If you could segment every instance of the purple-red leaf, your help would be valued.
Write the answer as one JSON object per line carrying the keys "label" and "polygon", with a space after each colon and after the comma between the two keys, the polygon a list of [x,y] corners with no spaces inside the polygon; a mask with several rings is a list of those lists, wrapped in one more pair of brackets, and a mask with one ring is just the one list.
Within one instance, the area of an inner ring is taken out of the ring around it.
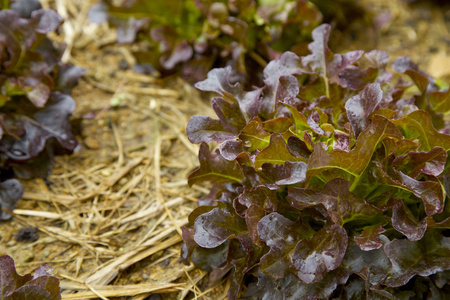
{"label": "purple-red leaf", "polygon": [[176,65],[183,62],[187,62],[193,55],[194,52],[191,46],[187,41],[180,41],[174,45],[172,50],[171,52],[167,54],[162,56],[160,59],[161,64],[165,69],[169,70],[173,69]]}
{"label": "purple-red leaf", "polygon": [[431,115],[425,111],[421,110],[416,110],[407,115],[400,119],[392,121],[401,129],[404,134],[405,138],[412,139],[418,139],[420,143],[420,147],[419,150],[424,151],[429,151],[436,147],[441,147],[448,151],[450,150],[450,135],[444,134],[439,132],[433,127]]}
{"label": "purple-red leaf", "polygon": [[190,118],[186,128],[186,133],[189,140],[193,143],[207,143],[215,141],[216,142],[222,142],[236,138],[237,134],[229,131],[228,129],[225,129],[221,121],[207,116],[195,115]]}
{"label": "purple-red leaf", "polygon": [[65,93],[70,93],[71,89],[77,85],[78,81],[79,78],[84,75],[87,70],[87,69],[72,65],[59,65],[58,68],[58,76],[56,82],[56,88],[61,91]]}
{"label": "purple-red leaf", "polygon": [[12,295],[14,291],[22,286],[32,278],[31,274],[27,274],[23,276],[18,275],[16,271],[13,259],[6,255],[2,255],[4,256],[0,256],[0,294],[2,297],[7,297]]}
{"label": "purple-red leaf", "polygon": [[248,120],[256,116],[257,116],[260,101],[259,97],[262,89],[253,90],[255,91],[245,92],[239,83],[234,84],[230,83],[230,78],[232,70],[230,66],[225,68],[217,68],[208,72],[207,79],[204,80],[195,84],[195,87],[203,91],[209,91],[218,93],[226,100],[239,103],[240,108]]}
{"label": "purple-red leaf", "polygon": [[296,208],[301,209],[321,204],[326,208],[332,220],[338,225],[342,225],[350,221],[357,219],[366,219],[370,216],[378,215],[381,211],[377,208],[366,201],[358,197],[349,191],[350,183],[340,178],[336,178],[326,183],[322,191],[316,192],[312,190],[293,187],[290,187],[288,193],[288,199],[291,205]]}
{"label": "purple-red leaf", "polygon": [[437,176],[441,174],[444,170],[445,164],[447,157],[447,153],[442,147],[436,147],[431,150],[427,152],[417,152],[411,151],[404,155],[396,157],[393,162],[393,165],[395,169],[415,179],[419,174],[423,173],[428,175]]}
{"label": "purple-red leaf", "polygon": [[370,226],[366,226],[361,233],[361,235],[357,236],[354,237],[354,240],[363,251],[369,251],[381,248],[383,244],[379,237],[381,233],[385,232],[385,229],[381,226],[383,225],[372,225]]}
{"label": "purple-red leaf", "polygon": [[35,27],[36,26],[34,30],[39,33],[44,34],[55,31],[63,21],[63,18],[60,16],[54,11],[50,9],[42,9],[34,11],[31,14],[31,19],[36,23]]}
{"label": "purple-red leaf", "polygon": [[422,93],[426,92],[429,82],[429,76],[419,70],[417,64],[413,63],[409,57],[399,57],[394,61],[393,66],[394,71],[408,75],[414,82]]}
{"label": "purple-red leaf", "polygon": [[416,180],[406,175],[399,171],[392,169],[392,176],[400,185],[414,193],[415,196],[422,199],[425,207],[425,211],[427,215],[431,215],[441,213],[444,208],[444,192],[441,185],[439,181],[436,177],[432,176],[428,176],[428,180],[424,181]]}
{"label": "purple-red leaf", "polygon": [[306,176],[307,164],[304,162],[296,162],[286,161],[286,163],[282,165],[277,165],[266,163],[262,164],[262,172],[261,177],[267,180],[280,186],[283,185],[290,185],[295,184],[306,181]]}
{"label": "purple-red leaf", "polygon": [[320,281],[324,276],[324,274],[339,267],[344,257],[346,251],[348,240],[347,233],[343,227],[337,225],[333,225],[330,227],[325,227],[320,230],[309,240],[302,240],[296,245],[295,250],[292,256],[292,262],[296,271],[295,275],[302,281],[308,284]]}
{"label": "purple-red leaf", "polygon": [[51,90],[49,86],[39,81],[39,79],[29,76],[27,77],[19,77],[18,80],[19,85],[25,94],[28,98],[35,106],[40,108],[44,107],[50,95]]}
{"label": "purple-red leaf", "polygon": [[308,224],[300,220],[297,222],[293,222],[278,213],[272,213],[262,218],[257,227],[258,234],[262,241],[264,241],[269,248],[270,246],[270,251],[261,258],[260,263],[260,268],[268,277],[275,279],[280,279],[284,277],[287,272],[295,272],[292,263],[292,256],[294,253],[297,243],[301,240],[311,238],[314,232],[309,226]]}
{"label": "purple-red leaf", "polygon": [[0,150],[4,152],[9,158],[15,162],[25,162],[36,157],[42,153],[47,144],[48,140],[53,138],[57,140],[62,147],[70,152],[74,150],[77,145],[77,141],[71,131],[71,127],[69,121],[69,117],[73,112],[75,105],[74,101],[70,96],[57,92],[53,92],[50,99],[44,108],[39,110],[33,115],[33,119],[25,116],[18,115],[16,122],[21,122],[23,127],[24,133],[19,139],[8,136],[6,136],[0,140]]}
{"label": "purple-red leaf", "polygon": [[288,138],[287,147],[290,153],[296,157],[301,156],[306,157],[304,158],[309,158],[311,152],[307,144],[296,136],[292,136]]}
{"label": "purple-red leaf", "polygon": [[[376,249],[369,251],[364,251],[354,242],[349,242],[345,256],[342,265],[344,266],[353,273],[357,273],[372,285],[377,285],[383,282],[388,274],[391,273],[392,265],[383,248]],[[384,245],[388,239],[384,236],[379,236],[381,237]]]}
{"label": "purple-red leaf", "polygon": [[[392,74],[386,70],[387,65],[389,60],[389,56],[387,52],[382,51],[378,50],[373,50],[365,54],[365,56],[373,66],[372,68],[376,70],[376,82],[380,83],[384,83],[389,82],[392,78]],[[371,71],[367,72],[368,73]]]}
{"label": "purple-red leaf", "polygon": [[199,158],[200,166],[192,172],[189,176],[188,183],[191,187],[195,183],[206,181],[212,181],[217,183],[234,182],[240,182],[244,179],[244,175],[239,164],[235,161],[229,161],[221,156],[218,150],[215,152],[210,153],[207,144],[201,143],[199,153]]}
{"label": "purple-red leaf", "polygon": [[252,205],[258,206],[268,212],[272,212],[276,211],[277,205],[276,191],[268,188],[264,186],[258,186],[250,190],[246,190],[237,197],[238,202],[248,208]]}
{"label": "purple-red leaf", "polygon": [[243,142],[239,140],[228,140],[224,142],[220,146],[219,150],[221,155],[226,159],[230,161],[232,161],[239,157],[248,157],[248,154],[244,153],[244,151]]}
{"label": "purple-red leaf", "polygon": [[194,238],[195,242],[200,246],[204,248],[215,248],[222,244],[232,236],[236,236],[240,234],[248,231],[246,224],[244,219],[237,215],[234,211],[219,207],[203,214],[196,218],[194,226],[195,231]]}
{"label": "purple-red leaf", "polygon": [[307,72],[315,73],[320,75],[327,81],[337,83],[341,82],[338,76],[340,72],[344,71],[347,67],[356,61],[362,56],[363,50],[351,51],[345,54],[333,54],[327,45],[331,28],[329,24],[324,24],[314,29],[312,35],[314,41],[307,46],[311,52],[311,54],[302,58],[302,65]]}
{"label": "purple-red leaf", "polygon": [[[219,142],[219,150],[211,154],[203,143],[199,154],[201,165],[189,178],[189,184],[206,180],[216,181],[206,203],[219,206],[196,209],[189,218],[190,228],[183,231],[185,242],[182,254],[186,262],[192,252],[192,260],[207,270],[215,269],[213,279],[222,279],[228,272],[231,276],[229,298],[261,299],[384,298],[393,299],[410,287],[397,289],[415,275],[427,276],[450,268],[450,245],[447,239],[450,219],[445,200],[450,188],[449,166],[450,136],[446,117],[448,91],[439,91],[435,80],[419,70],[409,59],[401,58],[395,62],[394,69],[409,76],[421,92],[408,99],[411,80],[405,76],[392,84],[392,74],[387,71],[389,58],[386,52],[373,50],[360,59],[363,51],[333,54],[327,45],[331,27],[323,24],[313,31],[313,42],[309,45],[310,55],[299,57],[292,53],[275,53],[266,48],[256,52],[280,59],[269,62],[264,71],[264,87],[245,93],[238,72],[246,73],[243,61],[246,46],[239,44],[232,45],[219,54],[224,58],[230,54],[235,59],[226,63],[238,69],[225,68],[211,71],[207,79],[197,84],[198,88],[219,94],[211,102],[219,120],[196,116],[190,121],[201,120],[205,124],[195,127],[191,122],[187,131],[192,142]],[[233,15],[250,11],[261,3],[244,0],[230,1],[218,4],[208,1],[195,1],[208,16],[207,36],[218,33],[238,39],[240,44],[247,28],[230,26]],[[294,15],[283,3],[258,11],[267,26],[273,12],[283,22],[289,22]],[[429,279],[419,279],[414,283],[426,283],[414,289],[417,297],[438,295],[433,276]],[[196,42],[195,49],[207,53],[208,42]],[[309,4],[304,0],[294,1],[297,8],[306,8]],[[249,283],[246,292],[241,294],[242,285]],[[296,53],[302,53],[305,49],[295,48]],[[405,240],[391,240],[404,235]]]}
{"label": "purple-red leaf", "polygon": [[40,123],[42,129],[49,132],[52,137],[56,138],[63,147],[71,151],[78,145],[75,137],[71,131],[71,126],[69,122],[69,118],[72,114],[75,108],[75,101],[68,95],[58,92],[52,93],[48,102],[44,109],[37,112],[34,116],[35,120]]}
{"label": "purple-red leaf", "polygon": [[180,259],[185,265],[189,265],[192,254],[194,250],[197,245],[194,240],[194,230],[192,229],[186,228],[185,226],[181,227],[183,243],[181,250],[180,251]]}
{"label": "purple-red leaf", "polygon": [[264,243],[262,243],[260,238],[258,234],[257,227],[260,220],[266,215],[266,211],[262,208],[260,206],[254,205],[250,205],[245,214],[245,217],[246,225],[248,229],[249,235],[251,239],[254,244],[260,246],[264,246]]}
{"label": "purple-red leaf", "polygon": [[42,7],[39,1],[40,0],[17,0],[10,4],[10,8],[15,11],[19,13],[21,17],[26,18],[30,18],[32,12],[41,9]]}
{"label": "purple-red leaf", "polygon": [[392,219],[392,227],[398,231],[402,233],[411,241],[416,241],[421,240],[427,228],[427,224],[426,220],[419,222],[413,215],[406,205],[398,198],[393,208]]}
{"label": "purple-red leaf", "polygon": [[346,112],[356,138],[363,131],[367,128],[369,121],[369,115],[376,110],[382,99],[383,93],[379,84],[375,83],[373,84],[369,84],[357,95],[351,98],[346,102],[345,106]]}
{"label": "purple-red leaf", "polygon": [[225,98],[234,97],[234,95],[239,95],[242,91],[240,83],[231,84],[230,81],[231,71],[231,67],[227,67],[225,68],[219,68],[213,69],[208,72],[208,77],[204,80],[195,84],[195,87],[202,91],[214,92],[221,95]]}
{"label": "purple-red leaf", "polygon": [[211,101],[214,110],[225,128],[234,133],[239,133],[246,125],[246,121],[239,107],[239,103],[231,103],[219,97],[214,97]]}
{"label": "purple-red leaf", "polygon": [[197,247],[193,251],[191,259],[194,264],[199,268],[206,271],[210,272],[214,270],[224,266],[227,260],[228,246],[229,242],[227,241],[219,246],[211,249],[207,248]]}
{"label": "purple-red leaf", "polygon": [[[45,35],[57,29],[63,20],[56,12],[48,9],[38,9],[40,5],[38,1],[14,1],[11,6],[17,11],[5,9],[0,11],[0,95],[2,110],[0,149],[2,157],[1,169],[13,170],[15,176],[24,178],[39,177],[47,177],[54,155],[71,153],[77,147],[77,141],[72,133],[69,118],[75,108],[75,103],[69,95],[60,92],[69,93],[82,73],[82,69],[61,63],[61,49],[54,47],[52,43]],[[6,172],[2,172],[2,176],[6,178]]]}
{"label": "purple-red leaf", "polygon": [[[378,162],[375,163],[376,167],[372,171],[377,181],[381,184],[396,187],[412,192],[417,197],[422,199],[424,204],[425,212],[427,215],[431,215],[442,212],[444,205],[444,192],[438,179],[434,176],[428,175],[425,180],[416,180],[405,174],[400,171],[398,171],[391,166],[388,158],[383,161],[382,163]],[[386,164],[386,167],[381,167],[381,164]]]}
{"label": "purple-red leaf", "polygon": [[299,84],[293,74],[299,74],[301,70],[300,67],[300,58],[292,52],[286,52],[277,60],[271,61],[264,70],[264,81],[265,85],[264,94],[260,107],[260,113],[265,116],[267,116],[274,112],[280,101],[293,98],[299,93]]}
{"label": "purple-red leaf", "polygon": [[263,164],[268,163],[276,165],[283,165],[286,161],[295,162],[301,162],[306,160],[302,157],[296,157],[291,154],[287,148],[286,144],[281,134],[275,133],[270,137],[270,141],[269,145],[265,148],[258,154],[256,156],[254,164],[255,164],[255,169],[261,168]]}
{"label": "purple-red leaf", "polygon": [[392,122],[386,118],[375,114],[371,123],[359,136],[356,143],[356,146],[349,152],[337,150],[329,152],[324,149],[320,143],[315,144],[314,151],[309,158],[308,171],[308,176],[314,176],[328,169],[337,168],[345,171],[353,175],[357,178],[362,175],[368,164],[377,145],[386,138],[393,138],[399,140],[403,138],[400,132]]}
{"label": "purple-red leaf", "polygon": [[414,275],[429,276],[436,273],[450,269],[450,238],[443,236],[440,231],[433,230],[426,233],[422,239],[418,241],[400,240],[395,239],[384,246],[384,251],[389,258],[393,266],[392,271],[386,280],[385,284],[392,287],[402,286],[408,282]]}
{"label": "purple-red leaf", "polygon": [[49,271],[53,270],[52,268],[46,265],[41,266],[37,269],[35,271],[33,275],[29,274],[22,276],[18,275],[16,272],[13,259],[6,255],[0,256],[0,296],[4,299],[55,300],[61,299],[59,283],[59,279],[52,275]]}
{"label": "purple-red leaf", "polygon": [[328,299],[339,285],[346,283],[350,275],[350,272],[342,268],[337,269],[325,274],[324,278],[320,281],[315,283],[309,284],[304,283],[298,280],[294,275],[288,274],[283,278],[278,280],[273,280],[268,277],[262,272],[259,273],[258,282],[258,289],[261,299],[277,299],[290,300],[303,299],[307,300]]}
{"label": "purple-red leaf", "polygon": [[257,149],[261,150],[269,146],[270,140],[270,135],[264,128],[263,124],[259,118],[254,118],[249,122],[239,135],[239,139],[243,142],[245,147],[248,147],[248,151],[252,152]]}

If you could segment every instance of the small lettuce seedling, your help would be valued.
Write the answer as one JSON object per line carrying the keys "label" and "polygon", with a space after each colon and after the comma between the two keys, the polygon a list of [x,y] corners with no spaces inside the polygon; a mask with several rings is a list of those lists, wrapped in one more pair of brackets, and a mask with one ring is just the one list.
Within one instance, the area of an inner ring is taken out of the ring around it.
{"label": "small lettuce seedling", "polygon": [[59,283],[59,279],[50,273],[53,269],[46,265],[42,265],[35,270],[33,274],[27,274],[23,276],[18,275],[16,271],[13,259],[7,255],[0,256],[0,297],[4,300],[24,300],[28,299],[51,300],[57,300],[61,299]]}
{"label": "small lettuce seedling", "polygon": [[[14,175],[21,178],[40,177],[47,177],[54,155],[67,153],[71,153],[77,145],[77,141],[72,133],[69,118],[75,107],[75,101],[68,95],[84,72],[80,67],[64,64],[60,60],[62,51],[54,47],[45,34],[56,30],[62,22],[62,18],[55,12],[51,10],[41,9],[32,11],[29,18],[21,17],[17,11],[3,8],[0,12],[0,166],[0,179],[4,180]],[[18,181],[12,181],[0,183],[0,209],[5,208],[12,211],[22,194],[21,189],[17,187]],[[14,190],[4,191],[5,184],[16,186]],[[2,210],[0,219],[5,219],[11,216]]]}
{"label": "small lettuce seedling", "polygon": [[[394,299],[406,290],[420,298],[430,294],[443,296],[448,288],[450,264],[450,211],[448,207],[450,184],[448,152],[450,148],[450,91],[440,89],[438,83],[405,57],[398,58],[392,66],[396,76],[388,70],[388,54],[381,51],[354,51],[336,55],[327,46],[331,26],[324,24],[314,30],[309,55],[300,57],[291,52],[284,53],[281,58],[270,62],[264,70],[264,86],[248,91],[230,79],[231,67],[210,70],[206,80],[195,84],[198,89],[217,94],[210,102],[219,119],[203,116],[193,116],[185,129],[191,142],[200,144],[199,160],[201,165],[188,176],[189,185],[209,181],[213,183],[212,191],[189,216],[189,225],[183,228],[184,243],[181,256],[186,264],[192,262],[198,267],[211,272],[212,283],[230,273],[229,299],[324,299],[336,297],[359,299]],[[207,143],[217,142],[220,147],[211,152]]]}

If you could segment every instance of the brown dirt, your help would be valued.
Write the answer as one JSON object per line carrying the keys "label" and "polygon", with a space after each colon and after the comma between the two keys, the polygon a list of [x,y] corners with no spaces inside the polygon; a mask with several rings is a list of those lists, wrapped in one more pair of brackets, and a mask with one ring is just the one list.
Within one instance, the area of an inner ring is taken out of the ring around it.
{"label": "brown dirt", "polygon": [[[89,69],[72,94],[78,105],[73,117],[80,144],[79,150],[70,156],[58,157],[47,181],[36,179],[24,182],[25,194],[15,211],[15,217],[10,221],[0,223],[0,254],[5,253],[13,257],[20,274],[30,272],[44,262],[55,268],[55,273],[61,280],[63,299],[145,299],[153,294],[153,299],[181,299],[194,296],[198,299],[223,299],[227,281],[209,287],[206,273],[181,264],[178,260],[181,243],[180,227],[187,223],[187,214],[195,207],[197,199],[209,191],[206,187],[196,186],[189,188],[186,183],[187,174],[196,166],[198,146],[190,144],[183,130],[192,114],[213,114],[207,100],[202,99],[196,90],[179,78],[160,79],[121,69],[119,65],[133,65],[132,46],[116,45],[114,31],[105,24],[98,26],[89,23],[86,18],[86,11],[94,1],[42,1],[44,6],[54,8],[67,19],[61,35],[53,35],[54,41],[69,44],[64,60]],[[450,9],[426,4],[409,5],[399,0],[363,0],[363,4],[377,16],[388,17],[376,33],[362,29],[347,37],[342,33],[342,41],[335,50],[376,49],[387,51],[392,59],[405,55],[411,56],[426,72],[450,82],[450,60],[448,54],[450,22]],[[33,242],[15,240],[20,228],[34,227],[38,229],[39,239]]]}

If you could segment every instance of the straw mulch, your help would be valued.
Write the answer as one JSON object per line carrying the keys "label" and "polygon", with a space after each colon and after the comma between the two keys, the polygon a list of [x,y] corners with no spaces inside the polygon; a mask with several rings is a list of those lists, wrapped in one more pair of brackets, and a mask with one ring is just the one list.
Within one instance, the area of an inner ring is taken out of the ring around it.
{"label": "straw mulch", "polygon": [[[197,164],[198,146],[190,144],[185,135],[185,127],[190,116],[194,114],[213,115],[209,104],[187,83],[176,77],[164,79],[135,73],[130,70],[135,62],[131,52],[137,45],[126,46],[116,44],[115,31],[106,24],[98,25],[88,23],[87,12],[95,0],[57,0],[41,2],[44,7],[52,7],[66,20],[59,35],[52,36],[55,42],[67,44],[63,60],[89,69],[72,94],[77,104],[73,125],[81,145],[72,156],[57,157],[48,180],[36,179],[24,182],[25,193],[11,221],[0,223],[0,252],[14,257],[19,274],[30,272],[43,263],[51,265],[60,279],[63,299],[108,299],[114,297],[133,299],[185,299],[188,295],[197,299],[225,299],[227,279],[212,286],[208,285],[208,274],[178,261],[181,244],[181,227],[187,223],[187,216],[196,205],[196,200],[209,191],[205,186],[187,187],[186,176]],[[392,58],[402,55],[413,55],[425,69],[430,64],[429,73],[444,78],[449,75],[450,62],[446,63],[449,24],[436,7],[421,19],[419,10],[412,9],[402,1],[379,0],[363,0],[377,13],[390,12],[392,19],[381,28],[380,39],[368,41],[364,35],[342,43],[339,50],[361,48],[368,45],[388,51]],[[17,242],[15,238],[19,228],[37,228],[38,239],[32,242]]]}
{"label": "straw mulch", "polygon": [[[29,272],[45,262],[55,268],[55,274],[61,279],[62,299],[86,299],[135,296],[131,299],[144,299],[153,293],[166,293],[163,299],[183,299],[190,291],[199,299],[219,299],[224,298],[222,290],[214,290],[214,286],[200,287],[196,286],[207,274],[190,266],[185,266],[178,261],[182,238],[180,228],[186,224],[188,214],[196,205],[197,199],[209,191],[201,186],[187,187],[187,174],[198,164],[198,146],[190,143],[184,133],[188,118],[194,114],[210,114],[209,106],[190,85],[176,77],[163,80],[130,71],[134,63],[130,47],[116,44],[115,32],[106,25],[89,24],[86,12],[95,1],[64,1],[42,1],[43,7],[51,7],[66,19],[60,35],[51,36],[56,42],[68,44],[63,60],[89,69],[72,94],[77,104],[73,123],[81,148],[71,156],[57,157],[48,180],[36,179],[24,182],[25,193],[16,210],[12,221],[0,224],[2,239],[1,252],[12,256],[20,273]],[[14,241],[18,228],[37,227],[39,239],[30,243]]]}

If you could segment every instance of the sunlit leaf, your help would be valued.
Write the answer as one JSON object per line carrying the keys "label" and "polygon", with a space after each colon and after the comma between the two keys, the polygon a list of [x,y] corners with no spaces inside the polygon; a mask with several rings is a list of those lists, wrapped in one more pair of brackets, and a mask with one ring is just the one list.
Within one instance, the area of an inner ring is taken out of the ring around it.
{"label": "sunlit leaf", "polygon": [[305,160],[303,157],[296,157],[291,154],[288,150],[285,142],[283,138],[280,133],[275,133],[270,137],[270,141],[269,145],[265,148],[256,156],[255,161],[255,168],[257,169],[261,168],[263,164],[268,163],[276,165],[283,165],[286,161],[295,162],[301,162]]}
{"label": "sunlit leaf", "polygon": [[264,128],[263,124],[259,118],[256,118],[251,120],[241,132],[238,138],[243,142],[243,146],[248,147],[248,150],[251,152],[257,149],[261,150],[269,146],[270,140],[270,135]]}
{"label": "sunlit leaf", "polygon": [[326,151],[320,144],[316,144],[313,152],[310,157],[308,167],[308,176],[314,176],[325,170],[332,168],[337,168],[345,171],[354,176],[356,184],[369,163],[373,153],[378,144],[384,139],[389,137],[400,140],[402,136],[400,132],[393,123],[384,117],[377,115],[375,115],[372,120],[371,124],[359,135],[355,147],[349,152],[337,150],[330,152]]}
{"label": "sunlit leaf", "polygon": [[433,92],[432,91],[429,95],[428,100],[431,105],[436,112],[448,113],[450,110],[450,90],[448,90],[444,92],[439,91]]}
{"label": "sunlit leaf", "polygon": [[439,132],[434,128],[432,124],[432,120],[430,114],[425,111],[421,110],[417,110],[407,115],[402,118],[393,121],[403,132],[405,137],[409,139],[418,139],[420,143],[420,147],[419,150],[424,151],[429,151],[436,147],[440,147],[445,149],[445,151],[450,151],[450,136]]}

